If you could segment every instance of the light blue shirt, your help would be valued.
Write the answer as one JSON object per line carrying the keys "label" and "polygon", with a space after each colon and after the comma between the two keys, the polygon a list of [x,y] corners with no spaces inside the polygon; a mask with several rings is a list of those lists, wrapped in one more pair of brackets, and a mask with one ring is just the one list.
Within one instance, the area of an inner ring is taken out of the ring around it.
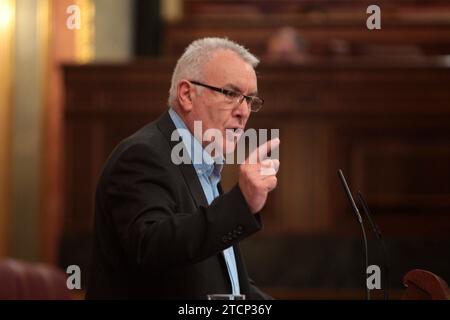
{"label": "light blue shirt", "polygon": [[[219,159],[214,160],[209,153],[205,150],[197,139],[191,133],[190,136],[191,140],[190,147],[186,147],[186,151],[188,152],[190,159],[194,159],[197,160],[192,162],[209,205],[217,197],[219,196],[219,192],[217,186],[221,178],[221,172],[224,163],[223,156]],[[240,289],[235,257],[233,247],[229,247],[223,251],[224,256],[230,279],[233,294],[240,294]],[[183,129],[188,130],[184,122],[174,110],[170,107],[169,114],[177,129]],[[191,157],[193,153],[195,157]],[[199,158],[202,161],[198,161]]]}

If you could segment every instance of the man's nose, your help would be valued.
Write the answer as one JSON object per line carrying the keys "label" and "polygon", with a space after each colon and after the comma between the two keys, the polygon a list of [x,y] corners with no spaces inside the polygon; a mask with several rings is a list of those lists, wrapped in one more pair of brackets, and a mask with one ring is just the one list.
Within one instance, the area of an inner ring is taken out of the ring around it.
{"label": "man's nose", "polygon": [[243,98],[238,105],[236,109],[235,107],[235,116],[239,116],[244,118],[248,118],[250,114],[251,110],[250,109],[250,105],[244,97]]}

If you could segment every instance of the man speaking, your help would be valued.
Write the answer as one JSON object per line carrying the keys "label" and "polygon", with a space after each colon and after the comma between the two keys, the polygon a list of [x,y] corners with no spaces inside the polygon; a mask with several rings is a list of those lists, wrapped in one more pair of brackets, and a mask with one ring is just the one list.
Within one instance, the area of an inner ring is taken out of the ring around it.
{"label": "man speaking", "polygon": [[[259,213],[264,206],[269,192],[276,188],[279,160],[263,160],[263,154],[279,146],[279,139],[274,139],[258,147],[240,167],[238,184],[228,193],[223,193],[220,183],[221,173],[226,154],[233,152],[251,114],[261,109],[264,101],[257,96],[257,79],[254,69],[260,61],[243,47],[229,40],[220,38],[203,38],[190,44],[178,61],[173,73],[169,97],[169,109],[157,120],[147,125],[120,143],[110,156],[103,170],[97,186],[93,258],[86,298],[92,299],[205,299],[210,294],[243,294],[248,299],[267,299],[271,298],[256,287],[249,278],[238,245],[240,241],[261,229]],[[173,156],[173,149],[178,142],[172,140],[174,132],[182,130],[189,133],[186,151],[189,158],[201,160],[178,163]],[[203,131],[211,129],[222,134],[220,140],[215,135],[213,152],[208,151],[208,143],[194,129],[195,123],[201,123]]]}

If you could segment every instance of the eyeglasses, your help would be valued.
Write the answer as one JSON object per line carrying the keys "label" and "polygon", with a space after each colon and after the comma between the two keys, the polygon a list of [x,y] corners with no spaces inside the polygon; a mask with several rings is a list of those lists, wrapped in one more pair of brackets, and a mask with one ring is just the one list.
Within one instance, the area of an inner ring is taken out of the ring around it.
{"label": "eyeglasses", "polygon": [[189,80],[192,84],[204,87],[214,91],[222,93],[226,98],[229,103],[236,103],[236,105],[240,105],[245,99],[247,104],[252,112],[258,112],[262,107],[264,103],[263,99],[256,96],[248,96],[236,91],[212,86],[204,84],[200,82]]}

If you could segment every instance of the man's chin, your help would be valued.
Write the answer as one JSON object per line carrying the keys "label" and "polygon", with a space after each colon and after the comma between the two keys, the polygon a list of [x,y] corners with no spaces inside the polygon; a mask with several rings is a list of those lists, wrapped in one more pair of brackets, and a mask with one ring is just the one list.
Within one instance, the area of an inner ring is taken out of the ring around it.
{"label": "man's chin", "polygon": [[222,157],[226,158],[227,155],[232,154],[235,152],[237,144],[235,142],[227,140],[224,140],[222,145],[216,144],[217,145],[212,145],[212,149],[210,145],[210,149],[210,154],[212,150],[212,157],[215,158],[222,156]]}
{"label": "man's chin", "polygon": [[223,154],[226,155],[234,152],[236,148],[236,143],[235,141],[225,140],[224,143],[225,143],[223,147]]}

